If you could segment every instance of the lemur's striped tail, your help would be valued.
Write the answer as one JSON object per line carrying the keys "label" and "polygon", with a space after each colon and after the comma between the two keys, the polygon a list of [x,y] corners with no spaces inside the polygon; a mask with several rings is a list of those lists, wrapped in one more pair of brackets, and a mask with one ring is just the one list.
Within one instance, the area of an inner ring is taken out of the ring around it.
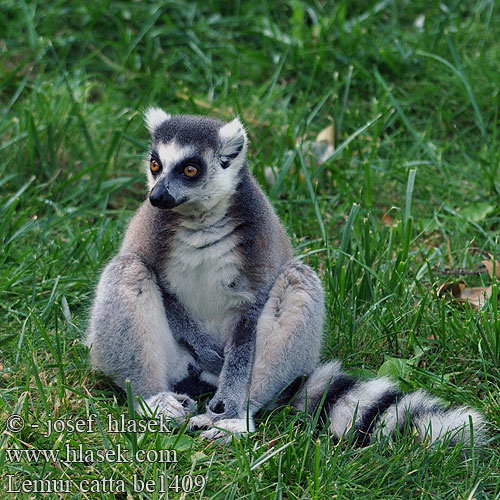
{"label": "lemur's striped tail", "polygon": [[402,393],[394,382],[387,378],[380,378],[363,381],[349,376],[342,369],[341,362],[335,361],[318,367],[306,380],[297,395],[293,404],[299,410],[311,412],[318,411],[320,405],[323,416],[329,418],[329,427],[334,436],[339,439],[348,435],[353,427],[355,431],[354,437],[359,444],[368,444],[373,437],[382,436],[394,436],[411,426],[417,431],[421,439],[433,442],[443,438],[453,445],[461,442],[466,445],[481,444],[486,440],[485,421],[480,413],[466,406],[449,408],[439,399],[428,394],[422,390],[407,394]]}

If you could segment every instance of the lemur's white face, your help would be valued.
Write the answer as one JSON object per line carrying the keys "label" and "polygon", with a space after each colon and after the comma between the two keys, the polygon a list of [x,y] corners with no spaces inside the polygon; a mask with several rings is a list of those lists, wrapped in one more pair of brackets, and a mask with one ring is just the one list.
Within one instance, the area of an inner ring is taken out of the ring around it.
{"label": "lemur's white face", "polygon": [[159,209],[169,209],[186,214],[204,213],[230,198],[234,192],[238,182],[238,174],[245,161],[247,142],[246,134],[241,123],[237,118],[228,123],[201,117],[185,115],[171,116],[158,108],[149,108],[145,114],[146,124],[152,136],[151,152],[148,161],[148,183],[150,190],[150,202]]}

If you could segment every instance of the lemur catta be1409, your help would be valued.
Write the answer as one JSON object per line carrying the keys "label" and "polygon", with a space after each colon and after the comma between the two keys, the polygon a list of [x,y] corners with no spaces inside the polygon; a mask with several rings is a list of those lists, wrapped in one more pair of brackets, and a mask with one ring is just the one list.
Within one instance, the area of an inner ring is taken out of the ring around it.
{"label": "lemur catta be1409", "polygon": [[156,107],[146,111],[146,122],[153,140],[148,165],[149,196],[131,220],[120,251],[104,269],[96,291],[87,338],[93,366],[110,375],[122,389],[128,380],[144,406],[174,419],[184,418],[195,411],[194,396],[209,392],[214,393],[204,413],[190,418],[190,427],[205,427],[204,437],[217,439],[254,430],[253,415],[263,406],[282,403],[285,396],[294,395],[293,404],[299,410],[320,411],[329,419],[331,432],[339,439],[352,428],[363,443],[375,435],[392,435],[411,423],[421,435],[429,435],[432,441],[447,435],[452,443],[471,440],[471,424],[475,441],[482,441],[483,416],[469,407],[447,408],[439,400],[421,391],[404,395],[390,379],[356,380],[343,372],[339,361],[319,365],[324,319],[324,293],[319,279],[310,267],[293,258],[291,244],[275,212],[250,173],[246,162],[247,136],[238,118],[228,123],[199,116],[171,116]]}

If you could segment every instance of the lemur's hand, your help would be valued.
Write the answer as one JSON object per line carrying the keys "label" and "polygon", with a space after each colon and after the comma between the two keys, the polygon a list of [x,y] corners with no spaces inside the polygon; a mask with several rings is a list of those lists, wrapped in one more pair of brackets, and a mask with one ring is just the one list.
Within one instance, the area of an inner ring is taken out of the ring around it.
{"label": "lemur's hand", "polygon": [[224,361],[224,347],[208,335],[202,334],[199,332],[194,341],[191,339],[182,339],[181,343],[183,343],[190,352],[197,362],[201,369],[217,375],[221,372]]}
{"label": "lemur's hand", "polygon": [[191,354],[198,364],[201,369],[217,375],[221,372],[224,361],[224,346],[216,340],[208,333],[204,329],[187,311],[180,303],[175,295],[167,289],[163,289],[162,294],[165,310],[175,340],[188,349]]}
{"label": "lemur's hand", "polygon": [[197,361],[198,361],[200,367],[204,370],[218,375],[221,372],[224,361],[223,353],[223,349],[219,350],[214,349],[210,348],[206,348],[196,353],[198,357]]}
{"label": "lemur's hand", "polygon": [[197,429],[208,429],[215,425],[220,421],[225,421],[239,417],[241,404],[235,400],[228,398],[224,398],[220,395],[216,394],[212,400],[207,404],[206,413],[194,416],[190,420],[189,426],[192,430]]}
{"label": "lemur's hand", "polygon": [[224,397],[221,395],[216,393],[212,400],[208,403],[207,408],[208,412],[210,412],[213,417],[212,421],[215,422],[223,419],[227,419],[238,418],[241,411],[241,401],[237,399],[227,395]]}

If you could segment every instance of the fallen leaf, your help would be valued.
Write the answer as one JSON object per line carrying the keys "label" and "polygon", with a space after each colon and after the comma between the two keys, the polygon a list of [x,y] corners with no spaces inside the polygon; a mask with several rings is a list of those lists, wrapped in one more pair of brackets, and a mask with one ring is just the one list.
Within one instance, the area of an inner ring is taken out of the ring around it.
{"label": "fallen leaf", "polygon": [[[494,261],[492,260],[484,260],[480,262],[486,267],[491,278],[493,279],[494,269]],[[500,264],[497,260],[496,263],[496,270],[495,274],[497,279],[500,278]]]}
{"label": "fallen leaf", "polygon": [[393,216],[388,213],[385,213],[382,219],[383,224],[390,227],[397,225],[397,222]]}
{"label": "fallen leaf", "polygon": [[335,138],[334,140],[335,132],[335,128],[333,123],[321,131],[318,135],[316,139],[316,143],[326,142],[327,143],[334,147],[335,145]]}
{"label": "fallen leaf", "polygon": [[482,308],[489,298],[491,298],[492,292],[492,286],[486,287],[477,287],[465,288],[460,295],[456,297],[457,301],[464,303],[468,302],[474,307],[478,309]]}
{"label": "fallen leaf", "polygon": [[335,151],[335,129],[333,123],[327,127],[320,132],[312,146],[312,152],[316,163],[320,165],[326,161]]}
{"label": "fallen leaf", "polygon": [[[303,151],[308,153],[305,157],[305,162],[308,167],[311,163],[311,158],[309,153],[311,153],[315,163],[319,166],[326,161],[335,151],[335,129],[334,122],[318,134],[314,142],[306,140],[307,135],[296,139],[295,143],[297,147],[302,147]],[[270,188],[275,184],[279,174],[279,168],[276,166],[264,166],[264,176]],[[299,172],[299,176],[300,182],[305,183],[305,177],[303,172]],[[293,164],[288,172],[292,175],[295,173],[295,168]]]}
{"label": "fallen leaf", "polygon": [[481,309],[486,303],[489,298],[491,298],[492,292],[492,286],[484,287],[468,287],[465,281],[461,280],[460,281],[447,283],[441,285],[437,292],[438,297],[451,296],[456,302],[463,303],[469,303],[474,309]]}

